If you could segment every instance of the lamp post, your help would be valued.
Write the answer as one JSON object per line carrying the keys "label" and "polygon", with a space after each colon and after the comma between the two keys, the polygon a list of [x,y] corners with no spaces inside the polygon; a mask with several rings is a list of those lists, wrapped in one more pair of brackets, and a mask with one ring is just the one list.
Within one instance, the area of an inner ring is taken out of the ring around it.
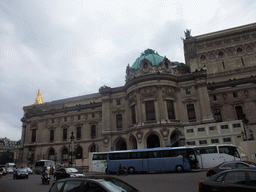
{"label": "lamp post", "polygon": [[71,138],[70,148],[71,162],[71,167],[73,167],[74,155],[74,147],[75,145],[74,140],[75,138],[73,134],[75,133],[72,131],[71,134],[70,140]]}

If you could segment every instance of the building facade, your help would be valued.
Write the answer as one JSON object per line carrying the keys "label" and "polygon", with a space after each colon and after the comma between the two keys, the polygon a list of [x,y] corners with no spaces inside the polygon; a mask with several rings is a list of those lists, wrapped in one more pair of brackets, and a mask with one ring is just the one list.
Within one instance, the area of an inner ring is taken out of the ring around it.
{"label": "building facade", "polygon": [[6,152],[8,151],[13,153],[13,162],[16,163],[17,163],[19,158],[20,144],[20,139],[19,141],[15,141],[11,140],[6,137],[4,138],[0,138],[0,155],[1,155]]}
{"label": "building facade", "polygon": [[[38,91],[38,97],[35,104],[23,107],[24,113],[22,120],[22,135],[20,157],[20,163],[32,163],[38,159],[53,159],[59,164],[67,165],[71,159],[79,166],[82,159],[88,158],[89,152],[148,148],[172,146],[222,144],[227,143],[246,146],[253,145],[255,136],[256,96],[256,23],[248,25],[194,37],[190,35],[190,31],[185,32],[186,37],[183,42],[184,46],[185,63],[173,62],[150,49],[145,50],[132,65],[126,67],[126,81],[124,86],[111,88],[107,86],[100,87],[98,93],[44,103],[40,97],[42,93]],[[247,151],[252,158],[256,150]],[[75,143],[73,147],[71,140]]]}

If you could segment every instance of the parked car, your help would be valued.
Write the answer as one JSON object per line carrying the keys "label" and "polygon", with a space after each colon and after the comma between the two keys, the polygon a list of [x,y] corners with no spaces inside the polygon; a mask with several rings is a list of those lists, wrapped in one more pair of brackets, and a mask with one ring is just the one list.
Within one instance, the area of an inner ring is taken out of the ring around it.
{"label": "parked car", "polygon": [[59,180],[53,183],[49,191],[49,192],[53,192],[74,191],[80,191],[87,192],[91,191],[104,192],[118,192],[122,191],[129,192],[140,192],[137,189],[125,182],[121,180],[114,177],[100,176],[86,176],[88,177],[78,178],[72,178]]}
{"label": "parked car", "polygon": [[29,174],[33,174],[33,170],[30,168],[28,167],[26,168]]}
{"label": "parked car", "polygon": [[57,170],[53,173],[55,174],[53,175],[55,180],[64,179],[62,178],[76,177],[80,177],[85,176],[84,174],[80,172],[75,168],[61,168]]}
{"label": "parked car", "polygon": [[207,176],[208,177],[225,170],[234,169],[246,168],[251,167],[256,168],[256,164],[252,162],[248,161],[226,161],[228,162],[224,162],[214,167],[208,169],[206,174]]}
{"label": "parked car", "polygon": [[7,173],[5,168],[4,167],[0,167],[0,172],[2,175],[6,175]]}
{"label": "parked car", "polygon": [[199,181],[199,192],[209,192],[213,191],[217,192],[222,191],[228,192],[239,191],[243,190],[247,192],[249,192],[256,191],[256,169],[250,168],[245,168],[243,169],[234,169],[223,171],[212,176],[213,177],[208,177],[207,179]]}
{"label": "parked car", "polygon": [[7,169],[6,167],[6,172],[9,173],[13,173],[13,168],[9,167]]}
{"label": "parked car", "polygon": [[15,169],[13,173],[13,179],[24,178],[28,179],[29,175],[27,169],[25,168],[17,168],[19,169]]}

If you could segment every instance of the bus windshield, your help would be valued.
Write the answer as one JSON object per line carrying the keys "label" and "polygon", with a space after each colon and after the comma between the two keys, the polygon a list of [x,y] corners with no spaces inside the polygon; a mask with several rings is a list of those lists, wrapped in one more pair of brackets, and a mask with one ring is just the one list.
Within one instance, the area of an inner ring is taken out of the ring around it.
{"label": "bus windshield", "polygon": [[235,157],[240,158],[240,156],[238,152],[236,147],[232,146],[219,146],[219,153],[224,153]]}

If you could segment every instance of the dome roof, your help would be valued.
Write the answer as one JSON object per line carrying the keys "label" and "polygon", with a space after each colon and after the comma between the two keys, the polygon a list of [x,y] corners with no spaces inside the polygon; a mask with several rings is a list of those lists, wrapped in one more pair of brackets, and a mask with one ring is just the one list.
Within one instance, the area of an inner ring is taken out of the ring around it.
{"label": "dome roof", "polygon": [[152,64],[153,66],[157,65],[164,60],[164,57],[160,56],[158,53],[151,49],[148,49],[144,51],[145,52],[140,54],[142,55],[138,58],[137,58],[135,62],[133,63],[132,68],[137,69],[141,68],[140,67],[140,64],[143,59],[145,59],[149,60]]}

